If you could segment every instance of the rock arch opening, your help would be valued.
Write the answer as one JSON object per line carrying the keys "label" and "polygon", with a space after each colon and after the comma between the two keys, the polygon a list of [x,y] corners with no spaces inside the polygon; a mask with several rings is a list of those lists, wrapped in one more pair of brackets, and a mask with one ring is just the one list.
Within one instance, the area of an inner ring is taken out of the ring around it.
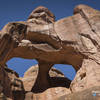
{"label": "rock arch opening", "polygon": [[66,77],[71,80],[73,80],[76,74],[76,71],[72,65],[62,64],[55,64],[53,67],[61,71],[64,75]]}
{"label": "rock arch opening", "polygon": [[[34,59],[26,59],[15,57],[11,59],[6,63],[8,67],[12,69],[18,73],[20,77],[24,77],[23,76],[26,70],[27,70],[32,66],[36,66],[34,65],[38,64],[38,61]],[[65,77],[66,77],[71,80],[73,80],[76,74],[76,71],[72,65],[62,64],[56,64],[51,67],[53,67],[57,69],[63,73]]]}
{"label": "rock arch opening", "polygon": [[[29,73],[32,74],[31,77],[35,78],[35,80],[37,76],[36,84],[34,80],[33,84],[34,83],[33,87],[36,87],[35,90],[35,92],[41,92],[48,88],[55,87],[64,87],[69,88],[71,82],[74,78],[76,73],[74,68],[73,67],[73,66],[65,64],[56,64],[52,65],[54,64],[50,65],[53,67],[49,67],[52,69],[49,71],[49,76],[51,77],[47,77],[49,79],[47,79],[50,83],[50,87],[45,87],[47,88],[40,89],[40,86],[37,90],[37,88],[40,84],[40,82],[38,84],[38,77],[37,73],[38,73],[36,70],[40,69],[39,68],[39,62],[38,64],[37,60],[33,59],[26,59],[14,57],[14,58],[11,59],[6,63],[8,67],[12,69],[18,73],[20,77],[23,77],[23,80],[26,76],[31,76],[29,75]],[[44,67],[42,68],[45,68],[45,66],[48,67],[49,65],[44,63],[44,64],[42,63]],[[25,74],[27,74],[28,72],[28,75],[25,76]],[[37,72],[31,71],[34,70]],[[45,81],[43,82],[47,84]],[[32,66],[35,68],[30,67]],[[39,84],[38,86],[35,85]],[[43,81],[42,79],[41,83]],[[46,69],[42,69],[44,70]],[[46,77],[46,75],[44,76]]]}
{"label": "rock arch opening", "polygon": [[27,70],[32,66],[33,66],[37,64],[39,63],[34,59],[26,59],[15,57],[11,59],[6,63],[8,67],[12,69],[18,73],[20,77],[24,77],[23,76],[26,71]]}

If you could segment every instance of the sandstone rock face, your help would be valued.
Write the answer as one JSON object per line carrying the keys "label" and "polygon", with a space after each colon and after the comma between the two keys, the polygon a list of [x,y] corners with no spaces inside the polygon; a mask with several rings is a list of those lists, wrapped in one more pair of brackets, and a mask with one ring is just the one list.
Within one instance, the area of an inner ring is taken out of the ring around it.
{"label": "sandstone rock face", "polygon": [[31,91],[33,84],[35,84],[37,73],[38,75],[38,65],[34,66],[32,66],[32,67],[27,70],[29,71],[26,71],[23,78],[19,78],[23,81],[25,92],[26,90],[25,99],[26,100],[45,100],[45,99],[49,100],[53,100],[59,98],[61,96],[66,95],[70,93],[71,93],[70,89],[67,89],[66,86],[67,86],[69,81],[67,80],[69,79],[65,78],[63,74],[58,70],[54,68],[51,69],[49,73],[51,78],[52,87],[53,87],[55,88],[50,88],[41,93],[32,93]]}
{"label": "sandstone rock face", "polygon": [[[4,70],[8,77],[10,82],[10,87],[13,100],[24,100],[24,95],[25,97],[24,92],[25,92],[24,87],[22,82],[19,78],[19,77],[18,73],[17,73],[11,69],[10,69],[6,66],[5,65]],[[6,84],[8,84],[7,82]],[[7,91],[6,89],[5,91]],[[9,100],[8,98],[7,100]],[[7,87],[7,89],[8,89],[8,88]],[[7,97],[8,97],[8,96],[7,95]],[[5,99],[4,98],[4,100],[5,100]]]}
{"label": "sandstone rock face", "polygon": [[42,6],[41,6],[37,8],[30,14],[30,15],[28,19],[28,21],[33,21],[34,18],[34,22],[37,18],[39,21],[39,19],[45,22],[50,23],[54,22],[55,21],[55,17],[52,12],[51,12],[46,8]]}
{"label": "sandstone rock face", "polygon": [[41,90],[37,91],[33,91],[36,92],[36,93],[31,92],[31,90],[33,86],[34,84],[35,86],[36,79],[38,74],[39,66],[38,65],[34,66],[33,66],[28,69],[25,73],[23,77],[19,77],[17,73],[11,69],[9,69],[6,65],[5,67],[1,67],[3,71],[2,74],[0,71],[1,75],[6,75],[5,78],[3,76],[1,80],[3,84],[0,88],[1,89],[0,94],[0,100],[40,100],[44,99],[53,100],[53,99],[55,100],[59,98],[61,96],[67,95],[67,94],[71,93],[70,89],[69,89],[65,87],[69,86],[71,81],[69,79],[65,78],[63,74],[58,70],[54,68],[53,68],[49,71],[50,77],[50,81],[49,79],[51,86],[51,87],[46,88],[48,89],[42,90],[45,92],[39,91]]}
{"label": "sandstone rock face", "polygon": [[[34,98],[35,100],[39,99],[39,97],[44,98],[47,94],[51,93],[52,90],[55,91],[55,89],[59,88],[62,90],[64,89],[59,87],[65,87],[70,88],[70,90],[68,89],[68,91],[75,93],[79,91],[88,90],[87,88],[91,88],[93,87],[100,86],[100,78],[99,80],[100,68],[100,11],[94,9],[85,5],[79,5],[74,8],[74,12],[73,16],[56,21],[54,16],[47,8],[43,7],[42,6],[37,8],[32,12],[27,20],[27,21],[14,22],[6,24],[4,27],[0,32],[0,73],[2,73],[0,80],[5,84],[2,85],[6,84],[5,80],[9,83],[5,86],[7,87],[1,86],[0,91],[4,90],[3,93],[6,96],[11,98],[16,96],[17,95],[13,96],[14,94],[11,94],[11,91],[16,91],[13,93],[18,92],[17,98],[19,94],[23,94],[22,99],[31,100]],[[6,62],[13,57],[19,57],[27,59],[36,59],[38,62],[39,69],[35,68],[29,69],[25,74],[23,78],[18,78],[18,75],[10,70],[10,73],[6,74],[4,67]],[[71,83],[69,79],[62,77],[63,75],[57,71],[53,69],[57,74],[57,76],[62,76],[60,77],[53,77],[54,73],[52,73],[51,77],[49,72],[51,68],[54,64],[69,64],[73,66],[77,72],[75,78]],[[15,79],[17,85],[12,85],[12,84]],[[42,91],[43,95],[41,94],[32,94],[35,93],[41,93]],[[14,90],[10,88],[14,86]],[[8,94],[7,89],[10,91]],[[31,76],[33,74],[34,78]],[[53,87],[58,87],[56,88],[51,88]],[[50,98],[53,96],[54,92]],[[67,91],[67,90],[66,88],[65,91]],[[36,77],[37,74],[37,79]],[[32,85],[33,82],[33,87]],[[65,84],[60,84],[63,83]],[[30,87],[27,86],[29,85]],[[19,98],[15,99],[16,100]]]}
{"label": "sandstone rock face", "polygon": [[[35,84],[36,79],[38,74],[38,65],[32,66],[31,68],[28,69],[28,71],[26,71],[23,78],[20,78],[23,81],[23,84],[24,84],[24,89],[25,89],[25,91],[31,91],[33,84]],[[66,81],[68,80],[66,78],[64,78],[64,75],[60,71],[54,68],[52,68],[49,73],[51,78],[51,81],[54,80],[53,78],[55,78],[55,81],[57,80],[56,78],[59,78],[59,80],[58,81],[60,81],[60,83],[58,83],[58,85],[60,84],[61,87],[61,84],[64,86],[66,85],[67,82]],[[63,82],[60,81],[60,78],[63,78]],[[70,80],[68,81],[70,85]],[[65,83],[64,83],[64,79],[65,79]],[[57,86],[57,83],[55,84]],[[55,78],[55,77],[57,77]],[[62,83],[60,84],[60,83]]]}
{"label": "sandstone rock face", "polygon": [[[3,67],[0,67],[0,98],[5,98],[5,99],[10,98],[12,99],[13,98],[12,93],[11,86],[11,82],[6,72]],[[3,99],[1,99],[1,100],[2,100]]]}
{"label": "sandstone rock face", "polygon": [[[100,86],[95,86],[91,88],[88,88],[82,91],[76,92],[69,94],[61,96],[56,100],[100,100],[99,92],[100,90]],[[93,95],[96,93],[96,96]],[[97,92],[98,92],[98,93],[97,94]]]}

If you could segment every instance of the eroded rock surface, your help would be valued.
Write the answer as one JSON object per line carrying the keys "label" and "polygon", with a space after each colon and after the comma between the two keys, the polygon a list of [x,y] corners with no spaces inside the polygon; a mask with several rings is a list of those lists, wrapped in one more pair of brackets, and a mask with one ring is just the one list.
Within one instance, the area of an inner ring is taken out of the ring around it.
{"label": "eroded rock surface", "polygon": [[12,99],[13,98],[12,94],[11,85],[11,81],[9,77],[8,76],[8,75],[4,69],[4,67],[0,67],[0,96],[1,100],[4,100],[2,98],[6,99],[11,98]]}
{"label": "eroded rock surface", "polygon": [[[52,87],[49,87],[41,92],[40,90],[38,91],[33,91],[37,93],[35,93],[31,92],[31,90],[33,86],[34,84],[35,86],[35,82],[38,74],[38,69],[39,69],[38,65],[34,66],[33,66],[28,69],[25,73],[23,77],[18,77],[18,74],[14,71],[10,69],[5,66],[3,70],[4,70],[6,76],[1,79],[2,81],[2,82],[3,84],[0,88],[1,89],[0,94],[0,100],[40,100],[44,99],[43,100],[47,99],[51,100],[55,99],[55,100],[59,98],[61,96],[67,95],[67,94],[71,93],[70,89],[68,88],[67,88],[70,84],[71,81],[69,79],[65,78],[63,74],[58,70],[54,68],[51,69],[49,73],[50,75],[50,81],[49,79],[51,86]],[[4,73],[0,73],[2,76],[3,74]],[[5,82],[3,82],[3,81],[7,81]],[[1,68],[3,68],[2,66]]]}
{"label": "eroded rock surface", "polygon": [[[4,68],[3,67],[7,61],[14,57],[19,57],[27,59],[35,59],[38,61],[39,71],[38,69],[38,74],[36,79],[33,83],[33,87],[30,85],[32,88],[30,92],[23,96],[30,97],[34,98],[33,97],[31,92],[41,92],[45,93],[43,91],[54,86],[54,82],[57,83],[54,79],[50,77],[49,72],[49,71],[54,64],[69,64],[73,66],[77,72],[75,79],[71,82],[71,86],[69,79],[66,84],[66,87],[70,87],[71,92],[76,92],[85,90],[85,89],[94,87],[100,85],[100,78],[99,80],[100,68],[100,11],[94,9],[88,6],[84,5],[79,5],[74,8],[74,12],[73,16],[56,21],[55,22],[55,17],[52,12],[50,12],[47,8],[43,7],[42,6],[35,9],[30,15],[27,20],[28,21],[22,21],[9,23],[6,25],[4,27],[0,32],[0,60],[1,72],[3,76],[0,79],[4,78],[4,75],[5,71],[3,72]],[[19,91],[19,90],[24,91],[22,92],[28,91],[27,88],[30,90],[25,84],[31,84],[24,81],[22,81],[26,78],[27,80],[27,74],[20,82],[18,76],[14,75],[16,76],[14,76],[17,81],[17,85],[18,87],[14,90]],[[10,85],[9,85],[12,79],[8,82],[7,87],[10,92],[11,90]],[[7,80],[11,78],[9,73],[7,76],[8,77]],[[25,91],[23,88],[23,83],[25,87]],[[13,94],[9,94],[10,97]],[[34,80],[32,78],[31,82]],[[37,75],[37,70],[36,73]],[[1,90],[2,92],[2,87]]]}
{"label": "eroded rock surface", "polygon": [[70,93],[71,93],[70,89],[66,88],[70,83],[70,81],[66,78],[64,76],[60,71],[54,68],[51,69],[49,73],[50,75],[51,80],[49,80],[51,84],[51,89],[50,87],[43,92],[38,93],[38,90],[37,92],[36,90],[37,93],[32,93],[31,90],[33,86],[33,84],[35,84],[36,79],[38,72],[38,65],[34,66],[33,66],[28,69],[28,71],[26,71],[23,78],[20,78],[23,82],[26,93],[25,91],[26,95],[25,93],[25,100],[45,100],[45,99],[49,100],[53,100],[59,98],[61,96],[66,95]]}

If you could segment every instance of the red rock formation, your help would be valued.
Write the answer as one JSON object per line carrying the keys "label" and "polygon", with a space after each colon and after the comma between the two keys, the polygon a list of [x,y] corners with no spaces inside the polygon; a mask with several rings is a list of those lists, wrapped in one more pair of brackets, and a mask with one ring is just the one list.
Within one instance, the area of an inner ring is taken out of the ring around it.
{"label": "red rock formation", "polygon": [[3,100],[3,98],[8,99],[6,98],[11,98],[12,99],[13,98],[11,88],[11,81],[8,76],[8,75],[2,66],[1,68],[0,66],[0,96],[1,100]]}
{"label": "red rock formation", "polygon": [[[81,96],[83,96],[85,89],[87,93],[90,90],[86,88],[91,88],[91,90],[97,86],[99,87],[100,82],[99,78],[100,60],[99,61],[100,55],[100,11],[94,9],[85,5],[80,5],[76,7],[75,7],[73,16],[59,20],[55,22],[55,18],[54,16],[47,8],[43,7],[39,7],[34,10],[29,17],[27,21],[14,22],[6,24],[4,27],[0,32],[0,66],[4,66],[6,62],[10,59],[14,57],[19,57],[29,59],[36,59],[39,63],[39,68],[37,77],[35,83],[33,81],[33,86],[32,88],[32,83],[28,83],[23,79],[19,81],[19,77],[14,76],[17,81],[17,83],[16,81],[18,87],[14,90],[15,92],[18,91],[18,95],[20,95],[20,91],[23,95],[22,98],[29,98],[32,100],[31,98],[34,98],[33,93],[30,92],[30,89],[24,84],[31,84],[32,89],[31,91],[36,93],[37,92],[41,92],[48,94],[48,92],[42,92],[47,89],[53,87],[55,86],[54,83],[59,83],[58,78],[56,82],[55,82],[54,78],[50,78],[49,71],[54,64],[69,64],[73,66],[77,72],[75,78],[71,83],[70,88],[71,92],[75,93],[81,91]],[[7,87],[3,87],[4,91],[4,95],[12,98],[12,94],[10,94],[11,92],[9,92],[8,96],[7,94],[4,88],[6,88],[10,91],[10,81],[12,84],[12,79],[9,75],[6,75],[8,81]],[[5,73],[4,68],[1,67],[1,73],[3,73],[0,79],[2,80],[2,78],[5,84],[4,73]],[[67,78],[67,87],[69,87],[70,82]],[[28,88],[29,89],[29,93],[23,93],[28,90],[26,89]],[[26,86],[24,91],[23,85]],[[40,96],[35,96],[35,99],[39,97]],[[74,99],[74,95],[71,95]],[[2,87],[1,90],[2,92]],[[50,91],[52,90],[51,88]]]}
{"label": "red rock formation", "polygon": [[36,79],[38,72],[38,65],[35,66],[32,66],[32,67],[27,70],[29,71],[26,71],[23,78],[19,78],[23,81],[25,92],[26,90],[25,99],[26,100],[46,100],[44,99],[49,100],[53,100],[59,98],[61,96],[66,95],[70,93],[71,93],[70,89],[69,89],[65,88],[69,85],[67,84],[71,82],[66,78],[64,76],[61,72],[56,69],[52,68],[49,73],[50,74],[52,86],[50,86],[54,88],[50,88],[41,93],[32,93],[31,91],[33,84],[35,84]]}
{"label": "red rock formation", "polygon": [[34,10],[33,11],[30,15],[28,19],[29,20],[30,19],[34,19],[35,17],[35,20],[38,19],[45,21],[43,22],[51,23],[55,21],[55,17],[52,12],[51,12],[46,8],[42,6],[39,7]]}
{"label": "red rock formation", "polygon": [[[0,88],[1,89],[0,92],[0,100],[38,100],[36,99],[41,100],[48,99],[50,100],[60,98],[58,97],[66,95],[70,93],[71,93],[70,89],[66,88],[69,84],[70,86],[70,80],[69,80],[66,78],[64,76],[60,71],[54,68],[51,69],[49,73],[50,75],[51,80],[50,81],[51,85],[52,86],[47,89],[43,91],[45,92],[37,91],[36,92],[38,93],[32,93],[31,90],[33,86],[35,83],[38,72],[38,67],[39,69],[38,65],[34,66],[33,66],[28,69],[29,70],[25,72],[24,77],[18,77],[18,74],[14,71],[6,67],[4,69],[4,72],[0,73],[2,74],[0,75],[4,75],[4,73],[5,71],[5,76],[6,74],[7,76],[1,78],[3,79],[1,79],[3,83],[3,84]],[[7,81],[5,82],[3,82],[3,81]]]}

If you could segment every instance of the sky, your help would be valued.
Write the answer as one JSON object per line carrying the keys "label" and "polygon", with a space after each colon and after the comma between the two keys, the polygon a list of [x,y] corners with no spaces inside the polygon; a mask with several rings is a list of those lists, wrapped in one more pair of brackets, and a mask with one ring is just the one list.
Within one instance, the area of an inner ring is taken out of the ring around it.
{"label": "sky", "polygon": [[[9,22],[18,21],[23,21],[27,20],[27,19],[29,15],[32,11],[33,10],[37,7],[40,6],[44,6],[46,7],[53,12],[56,17],[56,20],[58,20],[65,17],[72,16],[73,14],[73,10],[75,6],[81,4],[85,4],[94,8],[100,10],[100,0],[0,0],[0,31],[3,27],[3,26]],[[19,75],[20,76],[22,77],[24,74],[24,73],[29,67],[38,63],[37,61],[33,59],[31,60],[19,58],[13,58],[7,62],[8,67],[16,71]],[[55,67],[60,70],[60,71],[64,73],[65,76],[72,80],[74,79],[75,75],[76,74],[74,68],[70,65],[66,65],[58,64],[52,67]]]}

